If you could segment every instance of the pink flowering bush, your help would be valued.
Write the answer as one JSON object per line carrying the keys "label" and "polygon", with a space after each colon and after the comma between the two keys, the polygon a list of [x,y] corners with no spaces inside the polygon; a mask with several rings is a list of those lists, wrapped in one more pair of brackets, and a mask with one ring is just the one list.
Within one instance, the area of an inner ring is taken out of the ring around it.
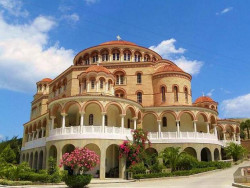
{"label": "pink flowering bush", "polygon": [[99,157],[95,152],[88,149],[89,148],[83,147],[85,148],[77,148],[69,154],[70,153],[65,153],[62,157],[62,159],[59,166],[61,167],[64,165],[65,165],[71,168],[73,170],[78,172],[76,173],[80,173],[81,170],[83,173],[93,169],[96,165],[100,163],[100,161]]}
{"label": "pink flowering bush", "polygon": [[132,130],[133,138],[133,142],[129,141],[125,141],[119,146],[120,154],[119,158],[125,157],[127,160],[128,166],[134,165],[143,161],[145,153],[146,142],[150,146],[151,143],[150,142],[148,138],[148,133],[142,130],[143,129]]}

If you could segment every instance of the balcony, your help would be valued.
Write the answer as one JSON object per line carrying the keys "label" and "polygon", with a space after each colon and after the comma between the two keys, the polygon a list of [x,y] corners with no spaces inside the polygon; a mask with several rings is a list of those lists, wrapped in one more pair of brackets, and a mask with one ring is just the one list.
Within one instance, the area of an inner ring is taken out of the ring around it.
{"label": "balcony", "polygon": [[46,145],[46,138],[44,137],[42,138],[36,139],[32,141],[26,142],[24,148],[23,146],[21,150],[26,150],[34,148],[43,147]]}
{"label": "balcony", "polygon": [[179,134],[178,136],[178,132],[161,132],[159,135],[159,132],[149,132],[149,139],[150,139],[152,143],[202,143],[217,144],[222,145],[222,143],[220,142],[215,134],[206,133],[192,132],[179,132]]}
{"label": "balcony", "polygon": [[132,138],[131,129],[119,127],[113,127],[105,126],[103,132],[102,126],[97,126],[93,125],[95,126],[74,126],[62,128],[58,128],[50,130],[50,132],[49,137],[45,140],[48,141],[54,140],[73,139],[112,139],[125,140],[129,139],[132,140]]}

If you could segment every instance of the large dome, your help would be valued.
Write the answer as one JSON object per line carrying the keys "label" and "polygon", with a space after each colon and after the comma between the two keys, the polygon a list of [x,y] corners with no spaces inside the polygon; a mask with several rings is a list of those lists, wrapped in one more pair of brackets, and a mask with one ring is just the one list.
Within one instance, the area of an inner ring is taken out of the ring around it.
{"label": "large dome", "polygon": [[40,81],[42,82],[51,82],[53,80],[49,78],[45,78]]}
{"label": "large dome", "polygon": [[197,103],[210,102],[215,102],[213,99],[207,96],[202,96],[198,98],[197,98],[194,103],[196,104]]}
{"label": "large dome", "polygon": [[170,65],[165,65],[157,69],[155,73],[168,72],[184,72],[182,69],[175,65],[169,64]]}
{"label": "large dome", "polygon": [[121,41],[116,40],[118,41],[110,41],[99,44],[102,45],[129,45],[138,46],[136,44],[128,41],[119,40]]}
{"label": "large dome", "polygon": [[92,72],[98,72],[96,73],[100,72],[104,72],[108,74],[112,74],[111,73],[108,69],[104,67],[99,65],[100,66],[96,65],[94,65],[90,66],[88,69],[87,68],[85,72],[87,73]]}

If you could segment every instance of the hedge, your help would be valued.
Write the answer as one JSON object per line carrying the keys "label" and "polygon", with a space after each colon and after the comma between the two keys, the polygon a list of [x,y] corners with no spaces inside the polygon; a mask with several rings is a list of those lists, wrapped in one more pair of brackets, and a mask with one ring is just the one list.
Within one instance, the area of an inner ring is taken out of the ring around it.
{"label": "hedge", "polygon": [[34,184],[30,181],[13,181],[4,179],[0,179],[0,185],[16,186],[27,185],[29,185]]}
{"label": "hedge", "polygon": [[217,169],[216,167],[209,167],[205,168],[197,168],[189,170],[177,171],[170,173],[159,173],[143,174],[136,174],[134,175],[134,179],[138,179],[155,178],[165,177],[178,176],[186,176],[194,174],[196,174],[209,171]]}

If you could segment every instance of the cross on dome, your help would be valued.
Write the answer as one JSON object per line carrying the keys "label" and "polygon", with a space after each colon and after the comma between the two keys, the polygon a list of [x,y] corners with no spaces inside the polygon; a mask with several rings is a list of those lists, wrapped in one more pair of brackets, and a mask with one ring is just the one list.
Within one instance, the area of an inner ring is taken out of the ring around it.
{"label": "cross on dome", "polygon": [[121,39],[122,39],[119,35],[116,37],[119,42]]}

